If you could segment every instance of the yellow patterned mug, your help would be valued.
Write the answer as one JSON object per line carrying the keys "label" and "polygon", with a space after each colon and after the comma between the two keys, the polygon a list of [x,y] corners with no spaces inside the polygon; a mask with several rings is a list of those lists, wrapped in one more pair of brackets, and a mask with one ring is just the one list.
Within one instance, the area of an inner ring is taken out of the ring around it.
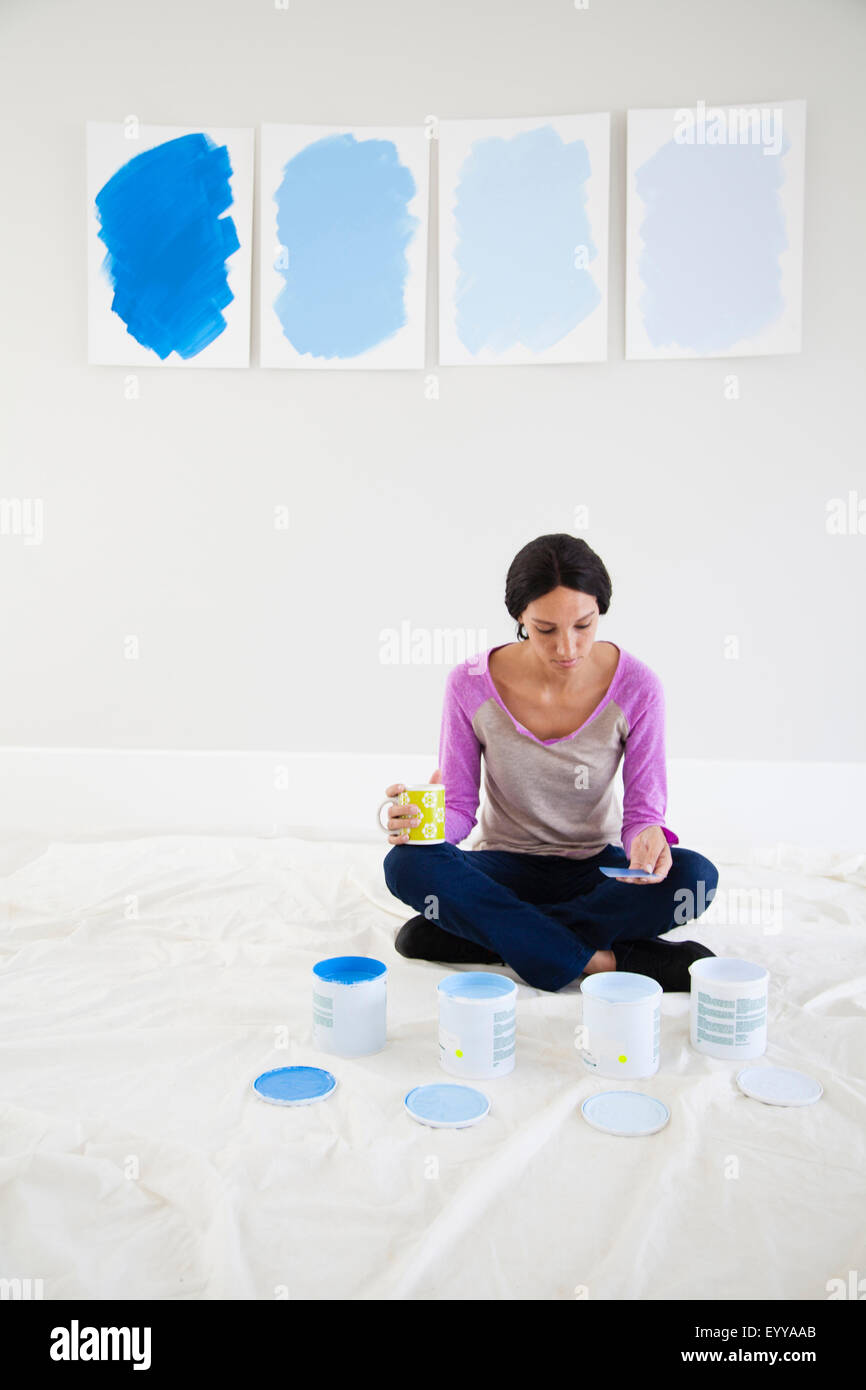
{"label": "yellow patterned mug", "polygon": [[445,839],[445,788],[443,783],[428,783],[405,787],[404,791],[383,801],[378,809],[377,816],[380,827],[388,833],[388,826],[382,823],[382,810],[391,804],[404,805],[412,804],[418,807],[422,819],[420,824],[409,827],[408,839],[401,843],[422,845],[441,844]]}

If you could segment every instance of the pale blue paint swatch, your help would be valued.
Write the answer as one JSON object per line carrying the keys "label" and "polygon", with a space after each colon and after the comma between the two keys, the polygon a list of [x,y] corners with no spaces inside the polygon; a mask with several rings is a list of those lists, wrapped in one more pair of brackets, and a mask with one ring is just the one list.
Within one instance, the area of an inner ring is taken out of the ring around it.
{"label": "pale blue paint swatch", "polygon": [[419,220],[407,212],[417,190],[411,171],[401,163],[395,143],[385,140],[356,140],[352,133],[330,135],[308,145],[286,164],[276,196],[278,242],[288,253],[288,265],[275,264],[287,282],[273,304],[285,336],[298,352],[326,359],[355,357],[394,336],[406,323],[405,289],[408,275],[406,248],[418,230]]}
{"label": "pale blue paint swatch", "polygon": [[455,1084],[441,1083],[414,1087],[404,1098],[404,1105],[409,1114],[420,1123],[440,1127],[463,1127],[476,1123],[488,1114],[491,1105],[487,1096],[474,1088]]}
{"label": "pale blue paint swatch", "polygon": [[676,347],[710,355],[758,334],[778,318],[784,309],[779,256],[788,246],[785,219],[779,195],[784,179],[783,157],[791,142],[784,136],[780,154],[766,154],[761,144],[689,145],[669,141],[636,171],[636,188],[646,208],[639,230],[643,245],[637,268],[643,287],[639,303],[645,329],[653,347]]}
{"label": "pale blue paint swatch", "polygon": [[455,254],[459,269],[456,290],[456,331],[463,345],[475,355],[485,348],[497,354],[519,345],[539,354],[560,341],[600,305],[602,297],[587,266],[576,265],[576,247],[586,247],[584,260],[589,263],[598,255],[587,214],[587,183],[592,172],[585,141],[564,142],[552,126],[546,126],[508,138],[486,138],[475,141],[460,170],[454,211],[457,233]]}
{"label": "pale blue paint swatch", "polygon": [[437,987],[440,992],[454,998],[480,1000],[508,996],[516,996],[517,990],[516,983],[509,978],[492,973],[480,972],[458,972],[442,980]]}

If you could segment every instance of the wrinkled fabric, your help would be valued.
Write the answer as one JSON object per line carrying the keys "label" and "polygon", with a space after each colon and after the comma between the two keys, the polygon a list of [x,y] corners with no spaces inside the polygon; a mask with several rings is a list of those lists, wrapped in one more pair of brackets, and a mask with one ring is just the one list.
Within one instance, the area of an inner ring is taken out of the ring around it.
{"label": "wrinkled fabric", "polygon": [[[828,1280],[866,1274],[864,1230],[866,1148],[866,857],[783,846],[728,858],[723,846],[700,845],[721,870],[717,900],[700,920],[671,934],[767,964],[771,972],[768,1052],[762,1062],[798,1068],[821,1080],[826,1093],[814,1106],[785,1110],[748,1099],[736,1088],[737,1065],[697,1055],[688,1043],[688,995],[664,995],[660,1072],[627,1086],[661,1098],[672,1111],[667,1128],[647,1138],[618,1139],[590,1129],[578,1112],[583,1098],[618,1084],[586,1074],[574,1044],[581,1002],[577,983],[553,994],[519,984],[516,1066],[511,1076],[476,1084],[491,1097],[490,1116],[471,1129],[439,1130],[419,1126],[403,1111],[403,1097],[412,1086],[445,1079],[438,1064],[436,983],[456,967],[402,959],[392,941],[408,911],[388,893],[381,872],[387,843],[329,843],[292,839],[179,836],[3,847],[0,886],[0,1278],[41,1279],[45,1297],[148,1299],[826,1299]],[[311,1048],[311,965],[336,954],[371,954],[388,963],[389,1045],[377,1056],[347,1062]],[[250,1083],[266,1068],[295,1064],[325,1065],[339,1080],[330,1099],[302,1109],[270,1106],[255,1098]],[[730,889],[776,892],[783,910],[772,923],[713,920]]]}

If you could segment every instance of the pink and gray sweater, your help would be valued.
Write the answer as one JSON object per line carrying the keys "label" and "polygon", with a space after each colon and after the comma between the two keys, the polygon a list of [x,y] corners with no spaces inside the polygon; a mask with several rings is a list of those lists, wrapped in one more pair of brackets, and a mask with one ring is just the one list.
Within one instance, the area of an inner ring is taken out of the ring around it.
{"label": "pink and gray sweater", "polygon": [[[541,740],[513,719],[492,683],[487,664],[494,647],[452,668],[447,678],[439,748],[439,763],[446,792],[445,840],[458,845],[480,823],[480,836],[470,848],[587,858],[620,841],[627,857],[636,833],[650,825],[660,825],[669,844],[678,844],[678,836],[664,826],[667,794],[664,737],[664,696],[660,680],[648,666],[621,648],[618,665],[606,695],[580,729],[562,738]],[[620,804],[614,778],[623,758],[623,808]],[[478,821],[483,753],[485,799]]]}

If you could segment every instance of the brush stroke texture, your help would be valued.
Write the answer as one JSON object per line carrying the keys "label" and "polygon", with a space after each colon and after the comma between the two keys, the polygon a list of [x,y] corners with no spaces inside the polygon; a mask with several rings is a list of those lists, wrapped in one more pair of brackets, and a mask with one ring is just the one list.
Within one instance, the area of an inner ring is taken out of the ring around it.
{"label": "brush stroke texture", "polygon": [[475,355],[484,348],[499,354],[519,344],[538,353],[561,341],[601,303],[602,296],[588,269],[575,264],[577,247],[585,247],[587,263],[596,257],[586,205],[591,166],[586,144],[581,139],[566,144],[549,125],[507,139],[495,137],[475,141],[459,173],[455,210],[457,237],[455,255],[459,269],[456,290],[456,331],[463,345]]}
{"label": "brush stroke texture", "polygon": [[114,287],[112,306],[136,341],[163,360],[174,350],[184,360],[197,355],[223,332],[227,324],[222,312],[234,297],[228,285],[227,260],[240,246],[233,219],[220,216],[233,202],[229,180],[232,173],[227,147],[217,147],[204,133],[193,133],[162,143],[130,159],[105,184],[95,199],[101,226],[99,235],[109,250],[102,265]]}
{"label": "brush stroke texture", "polygon": [[791,142],[784,136],[780,155],[768,155],[761,144],[691,145],[668,142],[636,171],[636,187],[646,209],[639,229],[643,245],[637,268],[643,287],[640,308],[648,338],[655,347],[677,347],[711,355],[755,336],[777,319],[784,309],[779,255],[789,246],[779,192],[784,180],[783,156]]}
{"label": "brush stroke texture", "polygon": [[383,139],[358,140],[350,133],[340,133],[312,142],[287,163],[276,194],[278,242],[288,251],[288,264],[275,263],[286,282],[273,304],[284,334],[297,352],[327,359],[356,357],[395,335],[406,324],[405,289],[409,269],[405,251],[420,222],[407,211],[417,190],[411,171],[401,163],[395,143]]}

